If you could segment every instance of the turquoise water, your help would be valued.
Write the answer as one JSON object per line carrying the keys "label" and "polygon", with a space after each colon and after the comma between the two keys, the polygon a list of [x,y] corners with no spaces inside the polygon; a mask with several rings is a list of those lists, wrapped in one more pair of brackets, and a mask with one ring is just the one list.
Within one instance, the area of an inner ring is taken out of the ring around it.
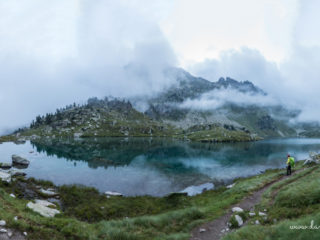
{"label": "turquoise water", "polygon": [[11,162],[11,154],[17,154],[26,158],[31,162],[28,168],[24,170],[28,176],[52,181],[56,184],[81,184],[94,187],[102,191],[116,191],[128,195],[147,195],[161,196],[171,192],[179,191],[191,185],[198,185],[209,182],[215,185],[231,183],[234,178],[250,176],[270,168],[281,168],[285,166],[287,152],[294,156],[299,160],[305,159],[310,151],[318,151],[320,147],[320,139],[280,139],[246,143],[217,143],[213,144],[199,143],[188,143],[170,139],[122,138],[102,138],[98,139],[83,139],[45,140],[40,143],[30,142],[23,144],[6,143],[0,144],[0,162]]}

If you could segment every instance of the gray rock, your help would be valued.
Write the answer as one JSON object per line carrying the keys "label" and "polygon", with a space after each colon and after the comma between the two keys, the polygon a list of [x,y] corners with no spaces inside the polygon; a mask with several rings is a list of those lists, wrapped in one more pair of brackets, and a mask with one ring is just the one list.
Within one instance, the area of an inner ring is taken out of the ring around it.
{"label": "gray rock", "polygon": [[16,198],[16,196],[12,193],[11,192],[10,197]]}
{"label": "gray rock", "polygon": [[243,212],[244,210],[242,208],[238,207],[233,207],[232,210],[232,212]]}
{"label": "gray rock", "polygon": [[249,212],[249,216],[251,216],[251,217],[256,215],[255,212]]}
{"label": "gray rock", "polygon": [[243,220],[239,215],[235,215],[235,219],[237,222],[239,227],[243,225]]}
{"label": "gray rock", "polygon": [[106,195],[110,197],[111,196],[123,196],[123,194],[116,192],[110,191],[106,191],[105,194]]}
{"label": "gray rock", "polygon": [[50,196],[54,196],[59,195],[57,193],[50,189],[48,189],[46,190],[41,188],[40,191],[42,194],[46,195],[52,197]]}
{"label": "gray rock", "polygon": [[36,212],[45,217],[54,217],[55,215],[60,213],[60,211],[56,209],[51,208],[51,206],[55,206],[53,207],[57,206],[45,200],[35,200],[35,203],[31,202],[30,201],[27,205],[27,207],[35,212]]}
{"label": "gray rock", "polygon": [[0,179],[4,182],[10,183],[11,181],[11,175],[9,173],[2,171],[0,171]]}
{"label": "gray rock", "polygon": [[256,220],[255,223],[257,225],[261,224],[260,223],[259,220]]}
{"label": "gray rock", "polygon": [[259,211],[258,215],[261,216],[266,216],[267,214]]}
{"label": "gray rock", "polygon": [[235,183],[234,183],[232,184],[231,184],[227,186],[225,187],[229,189],[233,187],[234,187]]}
{"label": "gray rock", "polygon": [[0,226],[2,226],[2,227],[6,225],[6,221],[4,220],[0,220]]}
{"label": "gray rock", "polygon": [[202,228],[200,228],[199,231],[201,233],[206,232],[206,229]]}
{"label": "gray rock", "polygon": [[12,155],[12,161],[13,165],[23,165],[28,166],[30,163],[30,161],[17,155]]}
{"label": "gray rock", "polygon": [[3,228],[1,228],[0,231],[0,233],[7,233],[7,230]]}
{"label": "gray rock", "polygon": [[11,230],[8,230],[7,234],[9,238],[11,238],[13,234]]}

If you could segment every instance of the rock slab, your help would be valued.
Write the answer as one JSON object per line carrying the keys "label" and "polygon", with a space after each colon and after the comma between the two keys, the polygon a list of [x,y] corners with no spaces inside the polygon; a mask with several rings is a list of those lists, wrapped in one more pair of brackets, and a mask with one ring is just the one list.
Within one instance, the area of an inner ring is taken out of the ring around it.
{"label": "rock slab", "polygon": [[27,205],[27,207],[35,212],[36,212],[45,217],[54,217],[55,215],[60,213],[60,211],[56,209],[51,208],[51,207],[55,207],[55,205],[45,200],[35,200],[35,203],[31,202],[30,201]]}

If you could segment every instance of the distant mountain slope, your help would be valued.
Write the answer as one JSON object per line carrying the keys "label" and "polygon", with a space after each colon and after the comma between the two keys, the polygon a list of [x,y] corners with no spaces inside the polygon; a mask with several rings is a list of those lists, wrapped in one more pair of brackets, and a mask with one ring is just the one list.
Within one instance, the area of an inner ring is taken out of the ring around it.
{"label": "distant mountain slope", "polygon": [[221,78],[216,82],[211,82],[202,78],[195,77],[181,69],[171,69],[168,74],[176,74],[177,84],[170,89],[149,100],[149,107],[145,113],[152,118],[157,119],[187,130],[191,127],[203,125],[217,124],[226,125],[231,125],[236,128],[243,128],[262,137],[273,137],[296,136],[296,132],[293,127],[288,125],[288,120],[293,117],[296,117],[297,112],[291,112],[280,106],[262,106],[257,103],[249,103],[243,106],[236,103],[236,101],[232,102],[234,95],[226,96],[232,103],[226,101],[223,105],[216,108],[212,105],[212,109],[198,109],[182,107],[184,102],[190,100],[199,99],[202,95],[210,92],[214,90],[214,94],[226,90],[232,90],[232,93],[237,92],[252,96],[259,96],[263,97],[268,95],[264,91],[248,81],[240,82],[230,78]]}
{"label": "distant mountain slope", "polygon": [[[62,109],[58,109],[55,113],[37,117],[28,128],[17,131],[15,136],[44,136],[57,137],[62,136],[83,137],[124,136],[168,136],[182,139],[207,142],[232,141],[249,141],[269,137],[315,136],[315,133],[319,133],[319,125],[305,123],[293,124],[291,120],[296,118],[300,112],[289,110],[282,106],[274,104],[269,105],[259,103],[260,99],[269,97],[267,93],[248,81],[240,82],[230,78],[221,78],[216,82],[211,82],[205,79],[193,76],[182,69],[176,68],[170,68],[165,71],[165,75],[169,78],[174,79],[174,83],[168,88],[151,98],[142,99],[146,108],[145,112],[138,111],[136,99],[124,100],[106,98],[102,100],[95,98],[90,98],[86,104],[81,106],[74,104]],[[190,106],[190,102],[200,104],[200,107]],[[206,102],[206,108],[201,108],[202,102]],[[220,104],[214,105],[217,96]]]}

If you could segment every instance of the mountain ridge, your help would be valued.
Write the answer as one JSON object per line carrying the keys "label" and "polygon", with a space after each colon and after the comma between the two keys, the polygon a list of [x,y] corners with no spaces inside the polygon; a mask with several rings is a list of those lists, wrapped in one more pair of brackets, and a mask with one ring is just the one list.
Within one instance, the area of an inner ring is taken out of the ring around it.
{"label": "mountain ridge", "polygon": [[250,103],[243,105],[236,102],[224,102],[221,106],[210,109],[192,109],[181,105],[189,100],[197,100],[206,94],[212,93],[212,98],[218,93],[232,100],[234,96],[225,96],[230,93],[222,91],[231,90],[233,94],[237,93],[252,97],[267,97],[267,93],[249,81],[238,81],[229,77],[221,78],[215,82],[211,82],[203,78],[194,76],[181,68],[171,68],[166,70],[165,75],[176,80],[170,88],[164,90],[155,96],[144,100],[147,107],[144,111],[139,111],[135,99],[125,99],[109,98],[99,99],[95,97],[88,99],[87,103],[83,105],[73,104],[44,116],[37,116],[28,128],[17,130],[11,137],[27,138],[48,137],[103,137],[107,136],[136,137],[174,137],[180,139],[207,142],[253,141],[268,137],[287,137],[304,136],[311,136],[304,130],[313,131],[318,128],[318,125],[311,128],[309,124],[299,125],[299,131],[296,130],[297,126],[290,124],[290,120],[298,116],[299,111],[290,111],[281,105],[273,106],[261,106],[257,104]]}

